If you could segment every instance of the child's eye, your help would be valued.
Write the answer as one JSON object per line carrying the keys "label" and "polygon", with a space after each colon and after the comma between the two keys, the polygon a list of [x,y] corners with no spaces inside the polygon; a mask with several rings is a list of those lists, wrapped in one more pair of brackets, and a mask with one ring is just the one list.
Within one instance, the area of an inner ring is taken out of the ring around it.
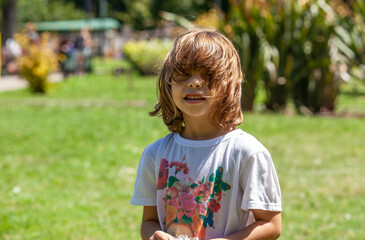
{"label": "child's eye", "polygon": [[185,78],[190,76],[190,74],[188,73],[181,73],[180,76]]}
{"label": "child's eye", "polygon": [[177,82],[181,82],[187,80],[190,76],[190,74],[186,73],[176,73],[178,74],[174,74],[174,80]]}
{"label": "child's eye", "polygon": [[206,80],[210,80],[213,76],[214,74],[208,70],[204,70],[203,72],[202,70],[202,77]]}

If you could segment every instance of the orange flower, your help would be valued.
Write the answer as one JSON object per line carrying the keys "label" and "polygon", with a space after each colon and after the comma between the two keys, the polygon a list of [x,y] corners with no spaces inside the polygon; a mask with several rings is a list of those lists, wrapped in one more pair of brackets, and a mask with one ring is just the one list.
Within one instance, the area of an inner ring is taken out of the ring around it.
{"label": "orange flower", "polygon": [[166,225],[167,225],[172,221],[176,219],[177,215],[177,209],[174,207],[170,205],[167,205],[166,208]]}
{"label": "orange flower", "polygon": [[196,211],[196,213],[192,218],[193,222],[191,226],[193,233],[194,233],[194,237],[199,237],[199,239],[201,239],[200,235],[205,237],[205,229],[203,225],[203,220],[201,219],[198,211]]}

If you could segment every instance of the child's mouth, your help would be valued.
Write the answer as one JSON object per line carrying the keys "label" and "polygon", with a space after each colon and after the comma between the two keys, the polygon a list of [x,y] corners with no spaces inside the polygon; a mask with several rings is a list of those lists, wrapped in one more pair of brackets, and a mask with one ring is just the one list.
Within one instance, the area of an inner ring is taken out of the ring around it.
{"label": "child's mouth", "polygon": [[200,103],[206,100],[206,97],[204,96],[196,96],[190,95],[192,96],[187,96],[184,98],[185,102],[192,104],[195,104]]}
{"label": "child's mouth", "polygon": [[199,96],[188,96],[183,99],[190,100],[205,100],[205,97]]}

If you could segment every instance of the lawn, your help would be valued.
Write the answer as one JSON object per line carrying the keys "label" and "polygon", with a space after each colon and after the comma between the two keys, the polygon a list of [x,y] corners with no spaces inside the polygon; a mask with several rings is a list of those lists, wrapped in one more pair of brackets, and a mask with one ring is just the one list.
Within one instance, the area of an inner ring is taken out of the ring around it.
{"label": "lawn", "polygon": [[[129,205],[139,158],[145,146],[168,133],[160,119],[148,117],[148,112],[153,108],[155,101],[155,77],[139,77],[135,75],[112,76],[110,66],[101,64],[98,73],[84,77],[72,77],[55,86],[47,96],[33,95],[26,90],[0,93],[0,239],[22,240],[33,239],[41,240],[60,239],[139,239],[139,228],[142,208]],[[281,239],[292,240],[364,239],[365,219],[364,208],[365,189],[362,185],[365,181],[364,142],[365,127],[364,119],[354,118],[292,116],[264,113],[244,113],[245,118],[241,128],[257,137],[271,151],[280,179],[283,198],[283,231]],[[364,111],[364,94],[354,94],[348,89],[339,99],[339,109]]]}

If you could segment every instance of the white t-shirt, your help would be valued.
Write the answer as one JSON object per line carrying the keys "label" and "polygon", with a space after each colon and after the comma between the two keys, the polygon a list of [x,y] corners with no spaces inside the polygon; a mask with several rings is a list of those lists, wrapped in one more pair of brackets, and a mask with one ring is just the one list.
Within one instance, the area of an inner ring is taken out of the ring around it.
{"label": "white t-shirt", "polygon": [[254,221],[252,214],[248,209],[259,209],[271,211],[281,211],[281,193],[277,174],[270,155],[266,148],[252,136],[240,129],[236,129],[220,137],[208,140],[190,140],[182,138],[179,134],[170,134],[145,148],[139,164],[133,196],[130,203],[134,205],[157,206],[159,221],[163,231],[182,234],[199,239],[208,239],[227,236],[240,230]]}

